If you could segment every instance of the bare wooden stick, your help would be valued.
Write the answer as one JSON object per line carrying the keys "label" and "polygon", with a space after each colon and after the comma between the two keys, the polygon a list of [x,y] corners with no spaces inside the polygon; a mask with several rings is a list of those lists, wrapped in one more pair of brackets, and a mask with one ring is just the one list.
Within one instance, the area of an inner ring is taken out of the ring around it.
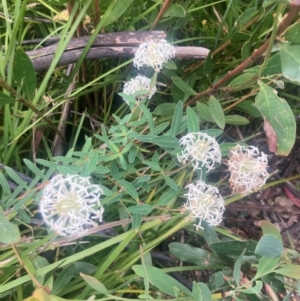
{"label": "bare wooden stick", "polygon": [[[142,43],[153,41],[158,41],[165,38],[165,33],[161,31],[154,31],[152,32],[123,32],[104,34],[98,35],[88,53],[85,59],[98,59],[106,57],[130,57],[134,55],[139,45]],[[32,51],[28,51],[27,54],[31,60],[36,71],[43,71],[48,69],[53,59],[58,44],[54,44],[43,48]],[[76,62],[80,56],[89,38],[88,36],[84,36],[84,37],[72,39],[61,58],[57,66],[67,65]],[[190,59],[194,58],[197,59],[207,57],[209,50],[201,47],[175,47],[176,51],[175,58]]]}

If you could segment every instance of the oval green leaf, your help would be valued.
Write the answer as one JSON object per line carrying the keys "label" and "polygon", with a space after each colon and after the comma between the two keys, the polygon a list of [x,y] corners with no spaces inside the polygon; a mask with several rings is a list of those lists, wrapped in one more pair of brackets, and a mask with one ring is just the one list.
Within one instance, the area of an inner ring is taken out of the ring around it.
{"label": "oval green leaf", "polygon": [[279,269],[275,270],[275,273],[286,276],[287,277],[295,279],[300,280],[300,265],[290,265],[292,264],[288,265]]}
{"label": "oval green leaf", "polygon": [[154,286],[164,293],[174,297],[176,297],[176,293],[174,289],[175,288],[179,289],[182,292],[189,296],[191,296],[191,291],[186,288],[186,287],[176,280],[170,276],[168,275],[160,269],[155,267],[138,265],[134,265],[132,268],[137,275],[144,278],[148,279],[149,282]]}
{"label": "oval green leaf", "polygon": [[21,88],[26,98],[30,101],[34,99],[35,95],[36,85],[37,85],[36,80],[36,75],[31,61],[25,52],[20,48],[19,47],[16,51],[14,59],[13,70],[14,77],[17,83]]}
{"label": "oval green leaf", "polygon": [[80,273],[80,275],[88,285],[98,292],[102,294],[106,295],[108,294],[108,290],[106,288],[100,281],[93,277],[82,273]]}
{"label": "oval green leaf", "polygon": [[291,45],[281,44],[279,45],[280,49],[280,53],[282,69],[283,76],[290,80],[295,82],[300,83],[300,73],[299,71],[300,67],[299,46],[300,45]]}
{"label": "oval green leaf", "polygon": [[178,147],[179,145],[179,141],[176,137],[164,135],[163,136],[159,136],[152,139],[151,142],[161,147],[172,148]]}
{"label": "oval green leaf", "polygon": [[182,91],[187,95],[196,95],[197,93],[187,84],[179,77],[177,76],[172,76],[171,78],[174,84]]}
{"label": "oval green leaf", "polygon": [[209,107],[210,113],[217,125],[222,129],[224,129],[225,125],[225,116],[221,106],[219,102],[215,97],[211,95],[209,99]]}
{"label": "oval green leaf", "polygon": [[154,207],[150,205],[145,204],[143,205],[132,206],[127,208],[128,212],[133,213],[142,214],[146,215],[144,214],[149,214],[154,208]]}
{"label": "oval green leaf", "polygon": [[276,152],[278,155],[287,156],[290,152],[294,144],[296,136],[296,124],[293,112],[292,111],[287,102],[283,99],[278,97],[276,91],[261,81],[257,81],[260,87],[260,91],[257,95],[255,99],[255,104],[265,120],[269,122],[276,134],[277,138],[277,150]]}
{"label": "oval green leaf", "polygon": [[225,123],[228,124],[241,125],[245,125],[249,124],[249,120],[243,116],[237,115],[226,115],[225,118]]}
{"label": "oval green leaf", "polygon": [[188,132],[190,133],[195,132],[199,132],[199,121],[197,116],[193,109],[191,107],[187,107],[186,111],[187,113],[187,118]]}
{"label": "oval green leaf", "polygon": [[255,252],[255,254],[272,258],[277,257],[279,257],[284,249],[282,242],[276,237],[272,235],[268,234],[264,235],[263,236],[258,243]]}

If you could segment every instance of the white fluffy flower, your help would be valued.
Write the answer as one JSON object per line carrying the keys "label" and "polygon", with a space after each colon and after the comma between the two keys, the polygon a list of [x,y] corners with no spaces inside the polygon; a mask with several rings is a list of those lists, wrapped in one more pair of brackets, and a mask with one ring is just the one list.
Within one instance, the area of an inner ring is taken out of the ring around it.
{"label": "white fluffy flower", "polygon": [[194,169],[199,169],[205,165],[208,171],[212,169],[216,163],[221,163],[221,153],[219,145],[216,140],[216,139],[204,133],[198,132],[194,133],[190,133],[184,136],[180,140],[180,145],[185,147],[181,154],[177,156],[179,161],[185,165],[187,161],[191,160],[194,167]]}
{"label": "white fluffy flower", "polygon": [[195,184],[191,183],[185,187],[190,189],[186,195],[187,201],[184,206],[190,213],[193,219],[200,219],[196,225],[195,223],[196,229],[202,228],[201,225],[202,220],[204,220],[211,226],[216,226],[220,224],[222,220],[223,213],[225,209],[224,205],[224,201],[217,188],[207,184],[202,181],[197,181]]}
{"label": "white fluffy flower", "polygon": [[40,204],[40,211],[45,222],[52,230],[57,232],[59,235],[64,236],[82,232],[87,228],[97,225],[92,219],[98,219],[101,223],[104,209],[100,204],[100,197],[103,192],[101,188],[97,185],[91,184],[88,178],[72,175],[65,176],[61,175],[57,175],[51,179],[47,186],[43,189]]}
{"label": "white fluffy flower", "polygon": [[[147,91],[147,93],[145,94],[139,94],[136,96],[136,100],[140,101],[143,97],[147,97],[149,100],[155,94],[156,90],[156,86],[150,88],[151,83],[151,79],[148,78],[140,75],[132,79],[128,82],[126,82],[123,89],[123,93],[134,96],[135,93],[139,91]],[[127,100],[124,101],[128,104],[129,104]]]}
{"label": "white fluffy flower", "polygon": [[161,40],[160,42],[154,42],[144,43],[140,45],[135,54],[134,65],[139,69],[142,65],[151,66],[155,71],[159,72],[162,68],[162,64],[175,56],[175,48],[165,40]]}
{"label": "white fluffy flower", "polygon": [[262,152],[261,155],[257,147],[251,146],[247,148],[240,145],[238,145],[231,149],[228,164],[231,175],[229,180],[233,193],[240,193],[244,195],[258,190],[262,186],[264,185],[269,176],[269,174],[266,169],[267,169],[268,165],[267,155]]}

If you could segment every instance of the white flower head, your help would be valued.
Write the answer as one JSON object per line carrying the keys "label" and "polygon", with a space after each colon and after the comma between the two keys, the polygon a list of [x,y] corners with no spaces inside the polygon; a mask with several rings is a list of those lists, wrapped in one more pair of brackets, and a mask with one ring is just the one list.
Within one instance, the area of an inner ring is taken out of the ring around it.
{"label": "white flower head", "polygon": [[45,222],[52,230],[57,232],[60,236],[65,236],[77,233],[83,232],[88,228],[97,225],[92,219],[98,219],[101,223],[104,209],[100,204],[100,197],[103,192],[101,188],[97,185],[91,184],[88,178],[75,175],[70,175],[64,176],[59,174],[52,178],[46,187],[43,189],[40,204],[40,211]]}
{"label": "white flower head", "polygon": [[181,154],[182,155],[176,155],[180,163],[186,164],[187,161],[191,160],[195,170],[196,169],[199,169],[206,165],[207,170],[209,171],[214,168],[214,165],[221,162],[221,153],[219,145],[216,139],[204,133],[198,132],[193,133],[189,133],[180,139],[180,145],[185,147]]}
{"label": "white flower head", "polygon": [[196,229],[202,228],[201,225],[203,219],[211,226],[216,226],[221,223],[223,214],[225,209],[224,205],[224,201],[217,188],[213,186],[209,185],[204,182],[199,180],[195,183],[196,184],[192,183],[186,186],[189,190],[187,194],[185,194],[187,201],[184,206],[190,213],[191,217],[194,219],[200,219],[196,225]]}
{"label": "white flower head", "polygon": [[[147,91],[147,93],[142,95],[140,94],[136,96],[135,96],[137,101],[140,101],[143,97],[147,97],[150,100],[157,90],[155,86],[151,88],[151,79],[148,78],[140,75],[132,79],[128,82],[126,82],[123,89],[123,93],[127,94],[128,95],[134,95],[136,92],[141,91]],[[126,99],[125,101],[129,106],[129,103]]]}
{"label": "white flower head", "polygon": [[136,51],[134,60],[134,64],[138,69],[144,65],[152,67],[155,71],[159,72],[162,68],[162,64],[175,56],[175,47],[170,44],[165,40],[161,40],[160,42],[156,42],[142,43]]}
{"label": "white flower head", "polygon": [[258,190],[262,186],[264,185],[269,176],[269,174],[266,169],[267,169],[268,165],[267,155],[262,152],[261,155],[257,147],[251,146],[247,148],[244,146],[238,145],[230,150],[230,154],[228,162],[229,170],[231,174],[230,179],[229,179],[233,194],[234,193],[240,193],[244,195]]}

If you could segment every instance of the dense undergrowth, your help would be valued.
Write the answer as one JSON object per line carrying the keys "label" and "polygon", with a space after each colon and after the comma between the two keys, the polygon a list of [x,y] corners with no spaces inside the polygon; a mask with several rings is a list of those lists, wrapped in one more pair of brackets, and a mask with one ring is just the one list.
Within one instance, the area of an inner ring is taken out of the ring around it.
{"label": "dense undergrowth", "polygon": [[[298,112],[300,73],[299,46],[300,42],[299,1],[199,1],[195,0],[157,1],[130,0],[72,1],[3,1],[0,5],[1,58],[0,63],[0,226],[0,299],[5,300],[123,300],[289,300],[299,292],[299,253],[289,245],[284,245],[280,233],[275,226],[266,221],[261,221],[262,235],[260,241],[246,240],[226,227],[226,221],[220,223],[226,205],[236,202],[256,190],[271,187],[288,179],[275,180],[271,177],[277,170],[267,169],[267,156],[246,145],[257,147],[268,155],[289,156],[296,139],[296,116]],[[175,46],[195,46],[210,50],[206,58],[193,57],[182,59],[170,55],[159,71],[146,66],[136,69],[131,54],[90,60],[84,60],[98,34],[126,32],[147,32],[154,29],[153,37],[165,33],[167,42]],[[73,64],[57,66],[72,38],[89,36]],[[52,45],[56,50],[44,71],[37,71],[31,51]],[[149,77],[148,85],[132,94],[123,91],[124,84],[138,75]],[[242,158],[246,162],[241,173],[234,173],[235,158]],[[69,220],[59,219],[66,208],[74,214]],[[67,200],[62,208],[55,202],[61,198]],[[149,93],[155,86],[157,92],[150,98]],[[245,174],[245,182],[239,183]]]}

